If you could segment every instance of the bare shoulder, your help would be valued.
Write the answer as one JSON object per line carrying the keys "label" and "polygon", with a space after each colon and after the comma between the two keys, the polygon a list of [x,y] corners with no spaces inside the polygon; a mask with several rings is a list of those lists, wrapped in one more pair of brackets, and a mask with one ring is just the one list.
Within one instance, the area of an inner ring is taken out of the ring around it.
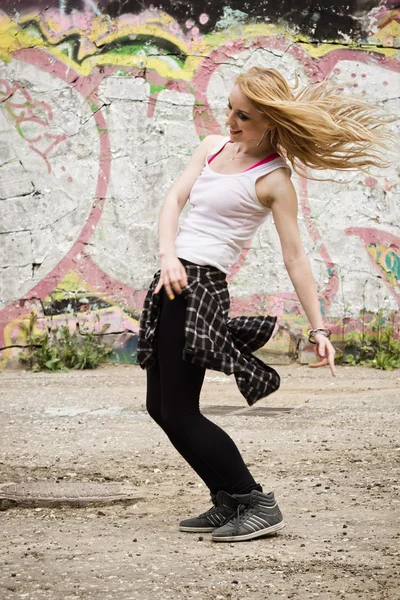
{"label": "bare shoulder", "polygon": [[290,172],[286,167],[281,167],[268,174],[258,180],[256,186],[256,192],[260,202],[266,207],[271,208],[274,202],[283,198],[287,199],[294,198],[296,201],[296,193],[290,177]]}
{"label": "bare shoulder", "polygon": [[207,136],[203,139],[202,143],[207,150],[209,152],[223,140],[227,137],[225,136],[212,134]]}
{"label": "bare shoulder", "polygon": [[190,169],[194,164],[194,166],[203,168],[205,160],[207,156],[224,138],[224,136],[216,135],[209,135],[204,138],[196,147],[192,153],[191,159],[189,163]]}
{"label": "bare shoulder", "polygon": [[214,135],[210,135],[203,139],[196,147],[193,151],[189,161],[172,189],[174,191],[178,194],[182,208],[189,195],[192,187],[204,168],[207,155],[224,139],[224,136]]}

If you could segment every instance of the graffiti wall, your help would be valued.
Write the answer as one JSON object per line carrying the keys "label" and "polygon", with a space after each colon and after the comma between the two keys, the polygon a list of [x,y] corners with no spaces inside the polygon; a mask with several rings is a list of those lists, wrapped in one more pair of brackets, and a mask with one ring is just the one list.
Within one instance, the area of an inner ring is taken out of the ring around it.
{"label": "graffiti wall", "polygon": [[[199,140],[208,133],[224,133],[225,104],[234,78],[241,71],[255,65],[278,68],[292,83],[297,75],[301,85],[329,77],[346,92],[358,93],[400,115],[400,4],[393,0],[307,1],[257,2],[149,2],[77,0],[4,0],[0,10],[0,367],[11,365],[23,341],[20,324],[33,310],[39,314],[38,328],[48,328],[58,323],[82,323],[99,329],[107,322],[117,355],[134,362],[138,320],[146,288],[157,265],[157,218],[163,198]],[[301,231],[317,283],[325,319],[338,336],[360,327],[360,315],[397,311],[400,299],[400,169],[394,149],[391,168],[368,175],[356,172],[327,174],[335,181],[317,182],[296,177]],[[239,258],[230,275],[233,313],[278,314],[281,325],[274,340],[278,352],[286,352],[307,324],[283,265],[277,236],[272,221],[267,221]]]}

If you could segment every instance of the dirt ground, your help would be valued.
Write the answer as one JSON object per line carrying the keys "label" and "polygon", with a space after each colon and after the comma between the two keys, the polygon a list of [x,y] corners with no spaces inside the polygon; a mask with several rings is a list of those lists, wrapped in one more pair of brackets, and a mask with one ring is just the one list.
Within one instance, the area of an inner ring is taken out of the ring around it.
{"label": "dirt ground", "polygon": [[400,370],[389,373],[365,368],[340,367],[334,380],[326,369],[312,370],[300,365],[277,367],[282,377],[281,389],[249,411],[233,379],[209,371],[203,394],[204,412],[233,435],[255,477],[267,491],[274,490],[287,524],[279,535],[243,543],[214,544],[208,535],[179,533],[177,526],[179,519],[204,511],[210,505],[206,487],[186,465],[144,410],[145,376],[138,366],[111,366],[92,372],[74,372],[54,375],[13,372],[0,373],[0,428],[1,434],[0,483],[30,481],[126,481],[137,486],[139,502],[129,506],[120,505],[79,508],[15,508],[0,513],[1,541],[0,600],[138,599],[150,600],[225,600],[330,599],[400,600],[400,401]]}

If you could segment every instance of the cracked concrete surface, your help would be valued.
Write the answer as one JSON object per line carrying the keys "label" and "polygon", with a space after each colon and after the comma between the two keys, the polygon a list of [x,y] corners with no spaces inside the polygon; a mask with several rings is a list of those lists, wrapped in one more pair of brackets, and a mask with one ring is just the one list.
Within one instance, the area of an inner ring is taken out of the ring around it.
{"label": "cracked concrete surface", "polygon": [[[312,600],[400,600],[399,542],[400,538],[399,400],[400,371],[386,372],[363,368],[339,367],[336,380],[325,370],[312,370],[294,365],[278,369],[282,377],[281,390],[254,406],[254,416],[250,415],[233,379],[208,371],[203,393],[203,409],[235,439],[256,479],[276,494],[287,524],[278,536],[235,544],[212,544],[209,535],[185,534],[177,531],[178,520],[209,508],[207,489],[176,452],[163,433],[144,412],[145,374],[137,367],[122,366],[56,375],[7,372],[0,374],[0,428],[1,432],[0,481],[123,482],[135,485],[144,499],[132,507],[12,509],[0,515],[2,525],[0,588],[1,600],[24,598],[35,600],[134,600],[266,600]],[[292,409],[273,418],[258,415],[256,408]],[[233,415],[223,410],[234,407]]]}
{"label": "cracked concrete surface", "polygon": [[[122,76],[105,67],[95,75],[83,94],[84,78],[71,78],[70,82],[62,84],[56,78],[32,65],[13,60],[0,68],[3,80],[23,82],[15,97],[24,99],[22,93],[29,94],[34,118],[46,113],[47,124],[24,122],[17,127],[20,113],[0,112],[2,136],[5,140],[1,172],[8,189],[1,192],[0,220],[3,226],[0,241],[4,256],[4,266],[13,266],[14,284],[4,277],[0,300],[3,306],[27,296],[29,290],[41,284],[74,245],[95,209],[94,201],[100,181],[105,188],[100,195],[105,201],[89,243],[84,239],[88,255],[104,272],[134,289],[144,289],[157,267],[156,223],[163,198],[186,164],[190,153],[199,141],[193,115],[193,105],[206,99],[218,127],[223,129],[225,104],[231,83],[239,71],[255,64],[277,68],[292,81],[294,72],[298,73],[301,86],[309,81],[308,71],[291,54],[291,49],[305,46],[289,37],[283,49],[253,47],[251,43],[225,62],[217,56],[209,64],[210,80],[205,90],[181,88],[152,90],[144,69],[135,76]],[[364,183],[364,173],[339,176],[337,182],[308,182],[306,192],[313,228],[340,272],[348,270],[349,244],[355,260],[349,277],[343,284],[347,304],[355,316],[361,311],[360,293],[366,278],[370,289],[367,310],[378,311],[376,293],[377,273],[363,242],[356,244],[343,232],[356,222],[372,230],[378,226],[397,236],[399,173],[394,168],[378,178],[374,190]],[[291,289],[280,255],[280,247],[273,224],[267,222],[254,240],[240,273],[233,283],[233,294],[239,297],[249,294],[288,293]],[[400,78],[395,71],[389,72],[379,64],[356,62],[344,51],[335,67],[332,80],[353,94],[353,84],[373,102],[388,103],[394,112],[398,110]],[[300,217],[301,234],[310,258],[319,289],[323,290],[329,277],[320,244],[313,241],[303,208]],[[46,135],[67,136],[46,155]],[[31,149],[30,141],[41,135],[45,159]],[[343,309],[342,300],[338,294],[333,300],[331,314],[336,319]],[[20,246],[14,232],[31,233],[32,239]],[[100,148],[101,137],[107,136],[108,149]],[[301,197],[300,181],[293,179]],[[388,293],[390,309],[396,305]],[[96,120],[97,116],[103,120],[101,127]],[[201,56],[192,52],[188,56]]]}

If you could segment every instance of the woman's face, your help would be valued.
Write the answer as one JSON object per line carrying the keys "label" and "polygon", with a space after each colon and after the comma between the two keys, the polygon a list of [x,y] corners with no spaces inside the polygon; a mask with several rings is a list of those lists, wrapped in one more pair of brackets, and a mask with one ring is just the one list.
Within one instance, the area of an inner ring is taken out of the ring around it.
{"label": "woman's face", "polygon": [[226,124],[229,129],[229,134],[232,141],[250,143],[254,142],[258,143],[260,139],[268,128],[268,123],[266,117],[259,112],[255,106],[245,95],[240,89],[238,85],[234,85],[228,100],[228,105],[226,111]]}

